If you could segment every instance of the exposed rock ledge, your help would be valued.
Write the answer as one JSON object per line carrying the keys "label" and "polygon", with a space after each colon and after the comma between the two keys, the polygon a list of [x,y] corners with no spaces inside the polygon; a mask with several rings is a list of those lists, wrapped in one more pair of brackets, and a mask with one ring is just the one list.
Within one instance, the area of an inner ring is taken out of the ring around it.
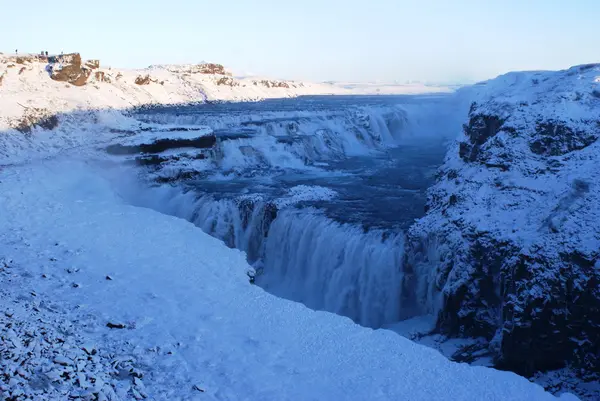
{"label": "exposed rock ledge", "polygon": [[406,264],[410,272],[428,272],[429,282],[411,283],[419,298],[429,297],[430,304],[438,302],[438,328],[445,333],[462,336],[482,336],[488,339],[498,366],[527,375],[539,370],[560,368],[566,362],[591,371],[600,371],[600,156],[600,64],[580,66],[557,72],[509,73],[471,90],[477,91],[462,138],[451,149],[428,198],[428,213],[410,229]]}

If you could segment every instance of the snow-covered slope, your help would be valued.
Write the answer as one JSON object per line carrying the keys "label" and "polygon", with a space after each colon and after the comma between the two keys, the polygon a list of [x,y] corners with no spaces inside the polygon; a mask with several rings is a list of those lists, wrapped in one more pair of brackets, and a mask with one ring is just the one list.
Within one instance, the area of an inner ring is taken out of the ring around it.
{"label": "snow-covered slope", "polygon": [[446,333],[487,337],[499,365],[524,374],[564,366],[566,361],[593,371],[599,369],[600,319],[600,170],[600,64],[578,66],[564,71],[512,73],[464,90],[464,95],[474,99],[463,134],[449,152],[437,183],[429,192],[428,213],[409,232],[408,267],[415,278],[412,286],[417,288],[422,301],[439,313],[438,327]]}
{"label": "snow-covered slope", "polygon": [[[413,343],[389,331],[368,329],[355,325],[348,319],[327,313],[311,311],[300,304],[276,298],[249,283],[244,254],[203,233],[188,222],[124,204],[111,185],[115,176],[124,177],[124,172],[102,164],[102,173],[92,167],[91,161],[55,160],[0,171],[0,265],[2,325],[0,394],[7,399],[63,400],[68,397],[95,400],[137,399],[168,400],[494,400],[551,400],[556,398],[516,374],[450,362],[436,351]],[[560,399],[575,399],[566,395]]]}

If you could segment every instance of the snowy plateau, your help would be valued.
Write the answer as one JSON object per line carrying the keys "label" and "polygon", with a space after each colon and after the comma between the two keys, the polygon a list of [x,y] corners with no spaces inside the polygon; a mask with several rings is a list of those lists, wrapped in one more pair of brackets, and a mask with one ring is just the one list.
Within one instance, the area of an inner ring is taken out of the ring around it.
{"label": "snowy plateau", "polygon": [[71,54],[60,57],[0,55],[0,395],[6,400],[572,400],[599,400],[600,340],[600,198],[598,165],[600,152],[600,65],[586,65],[555,72],[517,72],[459,90],[413,85],[385,87],[303,83],[232,75],[219,64],[154,66],[136,71],[102,67],[99,62]]}

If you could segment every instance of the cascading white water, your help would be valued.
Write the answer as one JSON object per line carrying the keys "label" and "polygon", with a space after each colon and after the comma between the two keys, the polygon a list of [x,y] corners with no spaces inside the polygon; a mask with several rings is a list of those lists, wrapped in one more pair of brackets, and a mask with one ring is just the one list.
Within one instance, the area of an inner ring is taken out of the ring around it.
{"label": "cascading white water", "polygon": [[355,226],[337,223],[318,213],[289,209],[281,212],[271,225],[266,243],[264,259],[264,274],[258,278],[257,283],[276,295],[301,302],[314,309],[325,310],[344,315],[365,326],[378,327],[386,323],[397,321],[401,318],[403,277],[402,266],[405,236],[401,233],[386,237],[382,231],[364,232]]}
{"label": "cascading white water", "polygon": [[[252,166],[262,162],[272,167],[297,168],[299,164],[325,160],[334,157],[364,155],[373,150],[394,144],[402,134],[403,129],[408,120],[406,112],[401,106],[379,106],[377,107],[354,107],[338,110],[286,111],[259,111],[254,114],[240,113],[224,114],[141,114],[136,117],[144,121],[163,124],[202,125],[207,126],[220,133],[224,138],[220,145],[223,157],[222,169]],[[240,139],[229,138],[228,135],[235,132],[248,137]]]}
{"label": "cascading white water", "polygon": [[229,200],[222,200],[216,201],[207,197],[203,197],[198,200],[196,209],[189,219],[204,231],[222,240],[229,246],[245,251],[247,255],[248,261],[252,263],[263,257],[263,242],[267,235],[270,223],[275,216],[275,210],[273,206],[260,201],[244,200],[236,202]]}
{"label": "cascading white water", "polygon": [[184,193],[173,188],[158,190],[136,203],[141,206],[151,207],[165,213],[177,216],[192,222],[205,232],[222,240],[229,246],[245,251],[249,262],[262,267],[262,272],[255,282],[270,292],[282,297],[301,302],[316,310],[325,310],[349,317],[358,323],[370,327],[377,327],[400,320],[408,314],[402,309],[404,233],[392,234],[378,230],[367,232],[356,226],[337,223],[313,209],[301,209],[289,208],[277,211],[273,204],[249,198],[216,200],[208,196],[196,197],[193,192]]}
{"label": "cascading white water", "polygon": [[[365,326],[377,327],[428,311],[437,298],[427,271],[404,272],[404,234],[400,232],[365,231],[358,226],[338,223],[315,210],[284,207],[278,210],[273,204],[257,198],[243,198],[244,190],[230,190],[224,184],[220,189],[206,190],[226,199],[216,199],[209,195],[198,197],[196,190],[181,194],[177,188],[168,190],[141,205],[189,220],[206,232],[247,253],[248,259],[261,273],[256,278],[256,283],[275,295],[301,302],[314,309],[324,310],[344,315]],[[348,108],[274,111],[265,110],[241,111],[234,108],[231,113],[209,109],[205,112],[145,114],[141,117],[147,122],[209,126],[216,131],[222,130],[223,136],[218,135],[213,166],[218,173],[251,172],[243,177],[291,171],[317,170],[325,164],[351,156],[363,156],[399,144],[421,144],[425,141],[440,141],[460,130],[460,122],[452,108],[443,109],[437,101],[410,101],[405,104]],[[202,191],[202,184],[198,183],[198,191]]]}

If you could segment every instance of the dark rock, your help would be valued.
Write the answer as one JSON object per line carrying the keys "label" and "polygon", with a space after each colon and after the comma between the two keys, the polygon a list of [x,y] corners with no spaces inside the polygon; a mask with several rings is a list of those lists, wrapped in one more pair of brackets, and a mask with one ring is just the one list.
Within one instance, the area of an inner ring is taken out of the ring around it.
{"label": "dark rock", "polygon": [[193,387],[193,391],[194,390],[201,392],[205,392],[205,390],[201,388],[197,385],[193,385],[192,389]]}
{"label": "dark rock", "polygon": [[96,71],[94,74],[95,78],[98,82],[102,82],[111,83],[110,77],[106,76],[105,72],[101,71]]}
{"label": "dark rock", "polygon": [[498,134],[501,130],[505,120],[493,115],[479,114],[475,113],[472,104],[472,113],[470,116],[469,123],[463,126],[463,130],[469,141],[467,142],[461,142],[459,146],[459,156],[465,161],[472,162],[477,160],[482,145],[491,138]]}
{"label": "dark rock", "polygon": [[32,132],[32,129],[39,126],[40,127],[47,130],[52,130],[59,125],[59,118],[55,115],[49,115],[47,110],[35,108],[28,108],[21,119],[17,121],[15,129],[22,133],[28,134]]}
{"label": "dark rock", "polygon": [[[443,294],[444,305],[438,316],[437,330],[452,336],[482,337],[492,342],[497,367],[529,376],[535,372],[564,367],[567,361],[576,361],[578,365],[593,371],[600,371],[600,272],[595,267],[600,261],[599,254],[585,255],[579,252],[561,253],[557,260],[538,252],[533,252],[533,256],[522,253],[520,247],[508,241],[498,241],[490,233],[473,233],[464,239],[470,243],[469,253],[442,262],[436,277]],[[457,263],[469,266],[469,273],[451,287],[444,285],[456,272]],[[409,244],[408,252],[414,255],[422,254],[417,244]],[[414,260],[407,259],[404,271],[410,273],[415,265]]]}
{"label": "dark rock", "polygon": [[596,68],[600,68],[600,63],[593,63],[589,64],[584,64],[579,66],[579,70],[580,72],[584,72],[591,69]]}
{"label": "dark rock", "polygon": [[59,123],[59,118],[55,115],[51,115],[51,116],[40,119],[35,125],[39,126],[44,129],[48,130],[52,130],[57,127]]}
{"label": "dark rock", "polygon": [[189,147],[194,148],[212,148],[216,143],[216,135],[212,134],[190,139],[170,139],[172,138],[159,139],[152,143],[135,145],[126,145],[116,144],[108,146],[106,150],[109,154],[118,155],[128,155],[142,153],[150,153],[154,154],[162,152],[166,150],[172,149]]}
{"label": "dark rock", "polygon": [[202,63],[204,64],[199,64],[196,68],[197,72],[204,74],[230,75],[225,69],[223,65],[214,63]]}
{"label": "dark rock", "polygon": [[151,81],[151,79],[149,75],[141,76],[141,75],[137,77],[136,78],[134,82],[136,82],[134,83],[141,86],[142,85],[149,85]]}
{"label": "dark rock", "polygon": [[85,67],[81,65],[81,56],[77,53],[64,55],[62,58],[63,59],[60,70],[55,64],[55,63],[50,65],[51,77],[53,80],[67,82],[75,86],[82,86],[86,84],[88,79],[91,74],[91,69]]}
{"label": "dark rock", "polygon": [[[268,88],[289,88],[289,84],[286,82],[282,81],[264,80],[259,80],[258,83]],[[256,86],[258,81],[253,81]]]}
{"label": "dark rock", "polygon": [[85,66],[90,69],[96,69],[100,68],[100,61],[96,59],[92,59],[94,60],[88,60],[85,62]]}
{"label": "dark rock", "polygon": [[[503,322],[501,330],[500,353],[497,360],[498,367],[511,370],[524,375],[530,375],[537,371],[557,369],[565,366],[566,361],[574,361],[579,366],[596,372],[600,370],[600,274],[595,267],[599,255],[586,256],[574,251],[573,253],[561,253],[559,261],[550,260],[541,254],[534,256],[521,255],[517,261],[505,270],[513,275],[503,292],[504,303],[502,313]],[[546,281],[532,285],[540,275],[545,275]]]}
{"label": "dark rock", "polygon": [[[600,135],[599,129],[593,129],[588,131],[576,130],[571,128],[564,122],[551,120],[538,123],[535,134],[530,143],[530,148],[532,152],[539,155],[552,156],[559,156],[576,150],[580,150],[590,145],[596,141]],[[590,124],[591,128],[594,125]]]}
{"label": "dark rock", "polygon": [[225,86],[231,86],[229,87],[239,86],[240,84],[231,77],[223,77],[218,80],[217,80],[216,84],[220,86],[224,85]]}
{"label": "dark rock", "polygon": [[202,160],[206,158],[206,155],[202,153],[199,153],[191,155],[183,151],[180,155],[166,156],[159,154],[150,154],[136,157],[136,161],[139,165],[148,166],[158,166],[163,163],[170,161],[176,161],[184,159],[198,160]]}

